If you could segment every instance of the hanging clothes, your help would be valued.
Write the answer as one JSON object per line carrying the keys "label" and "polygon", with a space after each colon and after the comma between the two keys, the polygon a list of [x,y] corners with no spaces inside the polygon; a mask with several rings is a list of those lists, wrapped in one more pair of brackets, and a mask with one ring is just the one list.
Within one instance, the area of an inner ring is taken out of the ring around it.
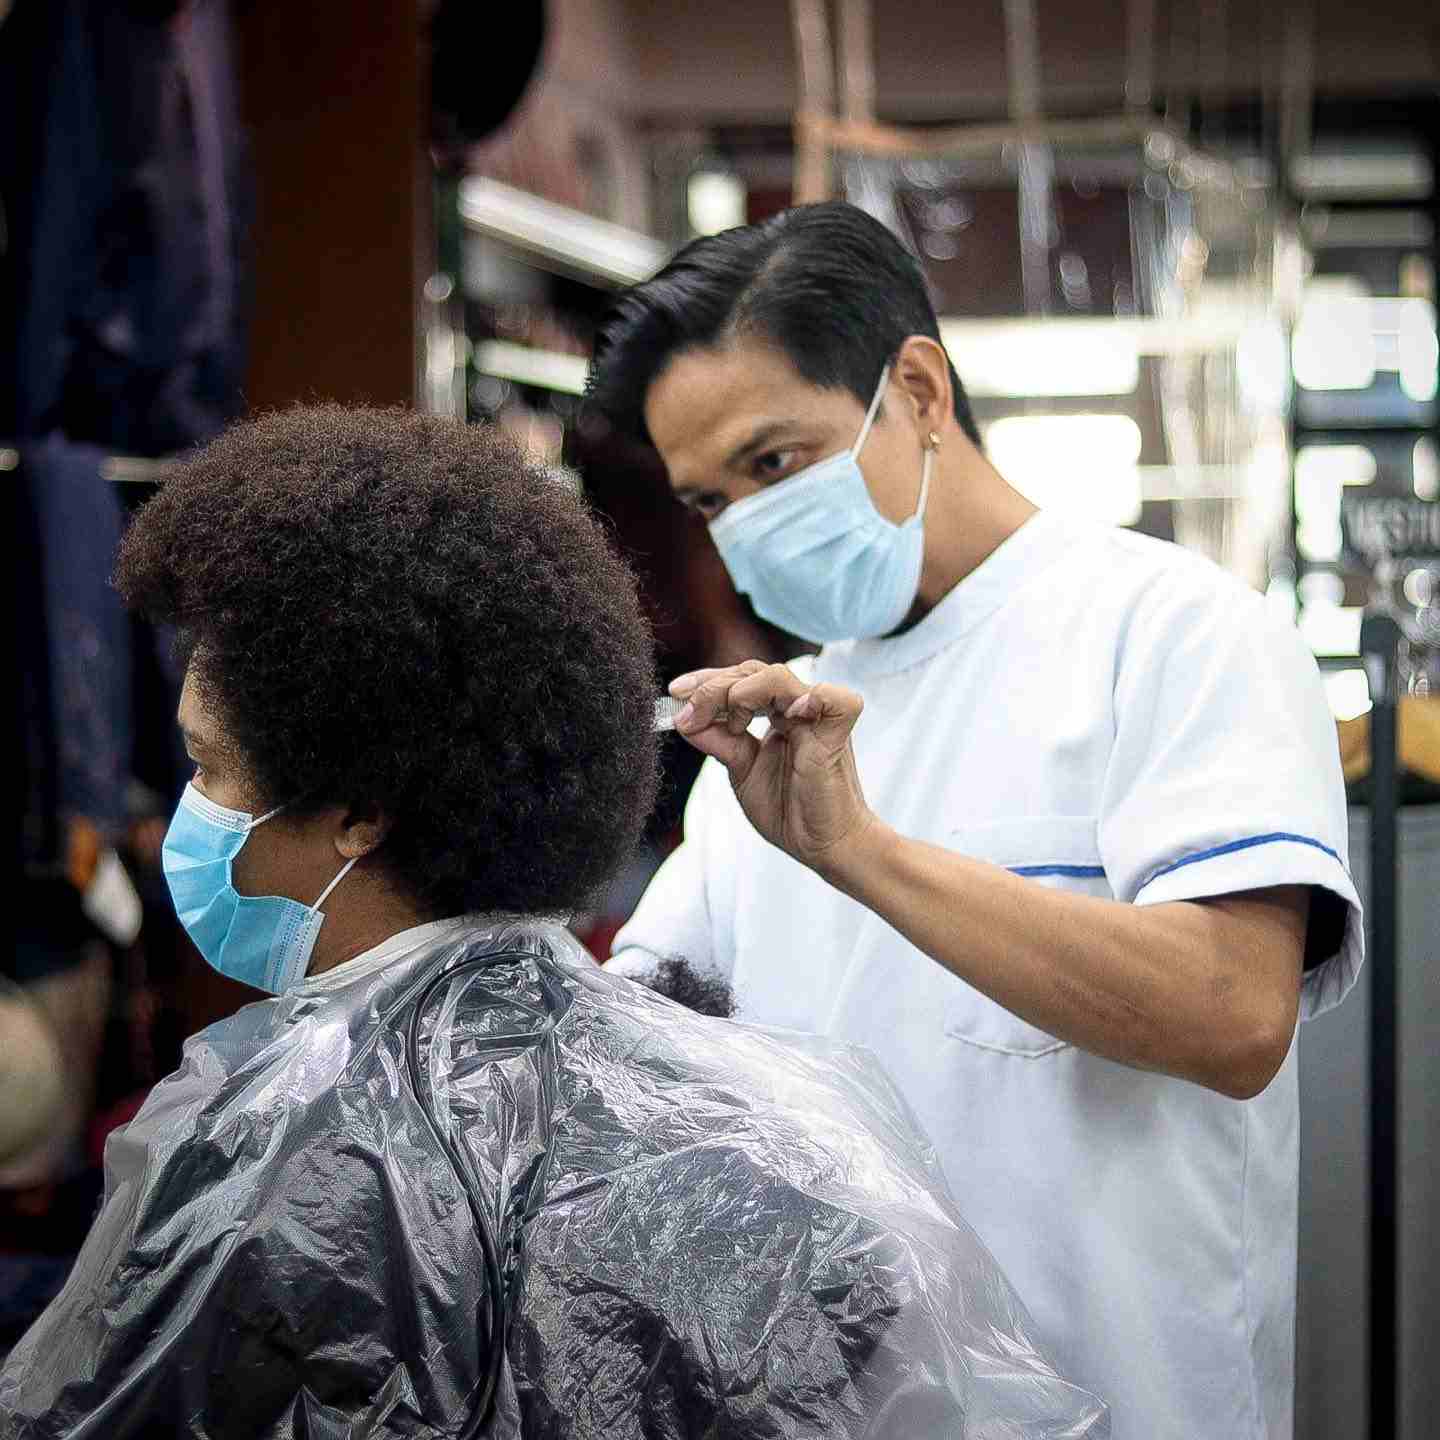
{"label": "hanging clothes", "polygon": [[11,502],[23,553],[17,571],[17,613],[35,619],[20,632],[23,802],[20,847],[24,884],[44,889],[24,911],[47,918],[35,944],[55,950],[54,964],[92,932],[76,918],[75,876],[65,874],[78,824],[109,838],[123,820],[136,734],[147,736],[141,769],[165,802],[183,777],[173,755],[157,755],[149,734],[170,735],[179,682],[153,630],[126,617],[108,584],[128,500],[100,472],[107,453],[157,457],[211,439],[241,408],[243,249],[248,187],[233,79],[230,15],[223,0],[16,0],[0,34],[0,442],[20,455]]}
{"label": "hanging clothes", "polygon": [[5,311],[11,331],[0,357],[0,436],[24,439],[55,432],[126,454],[161,455],[203,443],[240,411],[244,332],[240,257],[249,198],[232,74],[230,19],[225,0],[196,0],[180,5],[148,0],[20,0],[6,24],[0,71],[0,189],[6,228]]}

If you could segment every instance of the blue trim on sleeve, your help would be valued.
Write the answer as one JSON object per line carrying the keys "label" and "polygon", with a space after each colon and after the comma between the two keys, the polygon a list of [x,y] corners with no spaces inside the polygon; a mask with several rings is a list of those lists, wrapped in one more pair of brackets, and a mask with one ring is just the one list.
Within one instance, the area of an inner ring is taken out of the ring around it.
{"label": "blue trim on sleeve", "polygon": [[1050,876],[1061,876],[1075,878],[1103,878],[1107,874],[1103,866],[1093,865],[1048,864],[1044,865],[1006,867],[1014,874],[1027,877]]}
{"label": "blue trim on sleeve", "polygon": [[1284,832],[1273,832],[1238,840],[1187,856],[1152,873],[1137,889],[1137,895],[1156,880],[1186,866],[1235,852],[1272,843],[1285,842],[1307,845],[1322,851],[1344,867],[1338,852],[1317,839],[1296,833]]}

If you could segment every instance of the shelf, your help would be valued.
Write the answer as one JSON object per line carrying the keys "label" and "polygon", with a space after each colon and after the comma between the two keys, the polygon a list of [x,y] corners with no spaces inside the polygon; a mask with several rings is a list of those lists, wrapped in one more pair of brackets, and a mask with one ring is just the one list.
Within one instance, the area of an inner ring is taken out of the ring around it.
{"label": "shelf", "polygon": [[667,248],[649,235],[622,227],[485,177],[475,176],[461,182],[459,202],[460,218],[470,230],[518,249],[540,264],[610,289],[649,279],[668,257]]}

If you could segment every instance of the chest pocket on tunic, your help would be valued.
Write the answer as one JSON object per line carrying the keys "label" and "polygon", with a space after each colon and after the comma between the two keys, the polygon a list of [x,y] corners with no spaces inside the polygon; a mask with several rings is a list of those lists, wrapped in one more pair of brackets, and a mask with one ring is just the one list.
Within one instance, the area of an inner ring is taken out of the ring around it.
{"label": "chest pocket on tunic", "polygon": [[[1089,816],[1046,816],[972,824],[950,830],[942,843],[959,854],[1005,867],[1032,883],[1108,899],[1112,894],[1099,857],[1096,821]],[[1033,1058],[1068,1049],[1069,1045],[1019,1017],[963,982],[957,981],[949,987],[944,1020],[945,1035],[968,1044],[1001,1053]]]}

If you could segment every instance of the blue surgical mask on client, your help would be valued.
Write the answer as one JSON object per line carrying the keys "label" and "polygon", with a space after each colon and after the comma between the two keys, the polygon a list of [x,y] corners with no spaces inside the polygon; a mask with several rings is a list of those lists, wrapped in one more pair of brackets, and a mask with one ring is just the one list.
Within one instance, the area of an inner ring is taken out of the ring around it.
{"label": "blue surgical mask on client", "polygon": [[360,857],[349,859],[311,907],[285,897],[244,897],[232,885],[232,862],[251,832],[287,807],[280,806],[258,817],[215,804],[188,784],[163,842],[162,866],[180,921],[207,962],[223,975],[274,994],[282,993],[304,979],[316,938],[325,918],[319,908]]}
{"label": "blue surgical mask on client", "polygon": [[898,526],[877,511],[859,466],[859,456],[876,417],[890,374],[887,364],[853,447],[820,461],[766,489],[729,505],[708,528],[737,590],[748,594],[758,614],[786,631],[815,642],[884,636],[905,620],[918,591],[923,555],[923,520],[930,482],[933,448],[924,450],[919,498],[915,512]]}

